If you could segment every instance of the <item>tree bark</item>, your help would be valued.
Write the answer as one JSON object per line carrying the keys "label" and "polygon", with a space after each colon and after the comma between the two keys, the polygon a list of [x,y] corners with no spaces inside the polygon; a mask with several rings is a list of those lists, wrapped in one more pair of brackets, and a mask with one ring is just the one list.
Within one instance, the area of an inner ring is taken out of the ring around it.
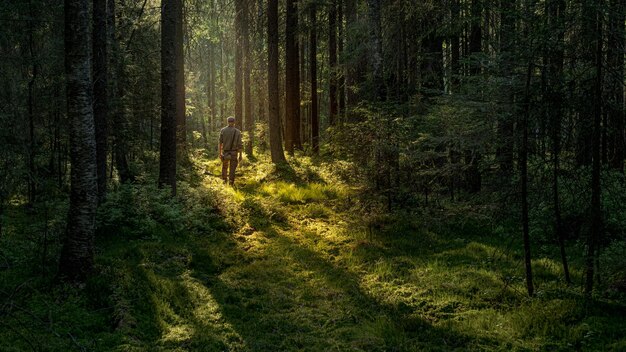
{"label": "tree bark", "polygon": [[[516,0],[501,0],[500,50],[500,54],[502,62],[502,75],[508,79],[514,74],[512,61],[515,50],[515,16]],[[497,123],[498,143],[496,150],[496,160],[498,161],[499,171],[504,179],[508,179],[514,169],[514,122],[515,118],[513,108],[511,113],[500,117]],[[515,101],[515,97],[513,92],[505,92],[507,103],[513,106]]]}
{"label": "tree bark", "polygon": [[566,4],[564,0],[549,0],[546,4],[546,11],[548,18],[550,31],[556,34],[556,43],[550,43],[547,49],[545,70],[547,70],[546,77],[547,82],[545,95],[546,103],[547,120],[551,122],[550,130],[552,142],[553,172],[553,184],[554,230],[555,236],[558,242],[560,251],[565,280],[568,285],[571,281],[565,247],[565,237],[563,232],[561,212],[559,184],[561,141],[561,129],[563,109],[562,110],[563,93],[562,86],[564,59],[564,53],[563,49],[564,41],[564,13]]}
{"label": "tree bark", "polygon": [[[351,34],[356,23],[357,7],[356,0],[343,0],[345,5],[345,9],[346,25],[345,29],[346,35],[346,47],[350,52],[354,50],[357,44],[352,38]],[[350,107],[356,104],[357,96],[356,98],[355,86],[357,79],[357,74],[355,69],[354,60],[349,61],[351,62],[344,62],[345,83],[344,84],[346,88],[346,106]]]}
{"label": "tree bark", "polygon": [[[470,75],[477,75],[481,73],[480,62],[474,57],[482,52],[482,30],[481,26],[482,4],[479,0],[472,0],[471,5],[471,12],[470,35],[469,41],[470,61]],[[479,168],[479,161],[483,158],[479,151],[469,151],[465,151],[467,167],[466,174],[466,181],[467,191],[475,193],[481,191],[482,177]],[[469,155],[473,156],[470,158],[466,157]]]}
{"label": "tree bark", "polygon": [[607,64],[610,71],[607,75],[608,95],[607,104],[608,124],[609,160],[609,166],[613,169],[624,173],[624,162],[626,146],[624,132],[625,127],[624,106],[624,52],[625,36],[626,6],[623,0],[610,0],[609,11],[609,27],[607,50]]}
{"label": "tree bark", "polygon": [[249,4],[248,0],[243,0],[244,5],[242,15],[243,19],[242,36],[243,43],[244,75],[244,106],[245,116],[244,120],[245,124],[245,128],[248,138],[245,148],[246,153],[249,157],[253,156],[254,134],[255,134],[254,115],[252,110],[251,81],[251,66],[252,64],[250,47],[249,18]]}
{"label": "tree bark", "polygon": [[98,186],[98,203],[103,202],[106,196],[107,178],[107,157],[108,151],[107,147],[108,133],[107,122],[108,118],[107,115],[109,110],[108,101],[108,47],[107,0],[93,0],[93,77],[94,81],[93,83],[94,97],[93,105],[95,124]]}
{"label": "tree bark", "polygon": [[[30,59],[32,60],[31,75],[28,85],[28,110],[29,132],[28,159],[28,205],[33,206],[36,200],[37,188],[37,172],[35,163],[36,153],[35,121],[35,114],[34,110],[35,100],[35,86],[38,75],[38,68],[37,61],[35,57],[34,40],[34,30],[35,20],[29,21],[28,34],[28,47]],[[29,12],[31,17],[35,18],[32,5],[29,1]]]}
{"label": "tree bark", "polygon": [[172,194],[176,194],[177,123],[177,106],[178,90],[177,71],[178,67],[176,59],[177,53],[177,21],[180,19],[176,16],[179,12],[177,8],[181,6],[181,0],[162,0],[161,11],[161,114],[161,131],[159,186],[167,185],[171,188]]}
{"label": "tree bark", "polygon": [[183,28],[184,20],[184,0],[175,0],[175,6],[171,7],[175,17],[175,37],[174,41],[176,86],[176,118],[177,142],[179,151],[184,158],[186,158],[186,139],[187,129],[186,116],[184,64],[184,32]]}
{"label": "tree bark", "polygon": [[242,85],[243,75],[242,71],[243,67],[242,31],[243,23],[243,0],[235,0],[235,29],[236,34],[235,47],[235,97],[234,95],[235,100],[234,104],[235,108],[235,117],[240,125],[243,121],[243,89]]}
{"label": "tree bark", "polygon": [[329,122],[331,126],[335,125],[338,111],[337,90],[337,40],[336,36],[337,22],[337,11],[336,13],[337,0],[330,0],[328,11],[328,49],[329,75]]}
{"label": "tree bark", "polygon": [[124,97],[125,95],[125,73],[123,56],[120,47],[116,34],[116,15],[115,0],[108,0],[107,6],[108,16],[108,33],[112,54],[111,67],[113,68],[111,74],[111,100],[113,107],[113,129],[114,153],[115,165],[117,169],[121,183],[131,182],[134,178],[130,171],[127,158],[128,152],[127,131],[127,127]]}
{"label": "tree bark", "polygon": [[64,242],[59,265],[59,276],[70,281],[84,281],[93,268],[95,219],[97,203],[96,147],[94,120],[91,93],[92,86],[91,73],[91,63],[90,11],[89,0],[65,0],[65,66],[67,94],[67,106],[70,125],[71,190],[67,232]]}
{"label": "tree bark", "polygon": [[298,25],[298,21],[297,0],[287,0],[286,26],[285,61],[285,108],[286,112],[285,121],[285,141],[286,151],[293,156],[294,149],[301,148],[300,137],[300,85],[299,62],[299,52],[298,54],[299,45],[297,37]]}
{"label": "tree bark", "polygon": [[269,124],[271,158],[273,163],[277,164],[286,162],[283,150],[282,143],[279,108],[279,89],[278,66],[278,0],[268,0],[268,14],[267,12],[268,22],[268,102]]}
{"label": "tree bark", "polygon": [[532,297],[534,293],[533,277],[532,273],[529,222],[528,195],[528,124],[530,113],[530,88],[533,66],[529,61],[526,76],[525,92],[524,107],[524,112],[521,119],[520,128],[522,132],[522,139],[520,149],[521,197],[522,195],[522,219],[523,235],[525,267],[526,283],[528,295]]}
{"label": "tree bark", "polygon": [[319,121],[317,85],[318,85],[317,76],[317,15],[317,8],[315,3],[312,3],[309,8],[310,14],[310,22],[311,28],[309,34],[309,62],[311,89],[311,100],[310,119],[311,127],[312,149],[314,154],[319,154]]}
{"label": "tree bark", "polygon": [[[591,144],[593,140],[594,126],[595,103],[588,103],[590,97],[595,96],[595,83],[593,75],[587,75],[588,78],[579,80],[579,98],[581,102],[579,106],[580,113],[577,123],[575,151],[576,155],[576,162],[577,166],[588,166],[592,165],[593,159],[593,145]],[[599,9],[596,0],[582,0],[580,19],[582,23],[580,35],[581,37],[580,60],[577,64],[584,65],[590,72],[594,69],[595,63],[595,56],[597,37],[597,30],[596,26],[598,20],[596,14]]]}
{"label": "tree bark", "polygon": [[339,69],[337,70],[338,88],[338,111],[339,117],[342,122],[345,117],[346,102],[345,87],[345,63],[343,58],[344,54],[344,35],[343,16],[344,18],[343,9],[343,0],[338,0],[337,14],[338,42],[337,40],[338,45]]}
{"label": "tree bark", "polygon": [[599,241],[603,234],[603,224],[601,202],[601,161],[600,148],[602,125],[601,127],[602,113],[601,105],[603,73],[602,69],[603,61],[602,18],[599,11],[595,10],[590,15],[595,18],[595,73],[593,91],[594,89],[593,112],[593,129],[591,145],[592,147],[592,167],[591,200],[590,212],[591,218],[591,227],[587,242],[587,249],[585,261],[585,282],[584,293],[587,303],[590,302],[593,289],[594,273],[594,267]]}
{"label": "tree bark", "polygon": [[480,62],[476,55],[482,53],[482,28],[481,24],[482,14],[482,9],[483,9],[481,0],[471,0],[471,18],[470,27],[469,50],[471,55],[470,66],[470,74],[477,75],[481,73],[481,67]]}

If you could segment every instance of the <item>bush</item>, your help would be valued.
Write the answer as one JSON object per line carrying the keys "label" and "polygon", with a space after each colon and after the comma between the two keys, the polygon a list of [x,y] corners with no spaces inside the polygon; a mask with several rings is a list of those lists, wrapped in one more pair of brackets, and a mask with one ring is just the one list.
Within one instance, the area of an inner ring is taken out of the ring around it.
{"label": "bush", "polygon": [[151,185],[122,185],[119,189],[108,194],[106,202],[99,207],[97,219],[97,232],[100,237],[109,237],[113,236],[131,238],[158,238],[165,233],[179,233],[184,229],[185,223],[181,204],[172,197],[169,189],[161,189]]}

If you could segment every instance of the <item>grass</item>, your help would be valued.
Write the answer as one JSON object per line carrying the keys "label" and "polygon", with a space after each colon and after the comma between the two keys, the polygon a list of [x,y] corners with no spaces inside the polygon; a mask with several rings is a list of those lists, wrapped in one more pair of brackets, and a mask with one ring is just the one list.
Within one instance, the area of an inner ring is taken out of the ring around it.
{"label": "grass", "polygon": [[[219,163],[203,159],[194,161],[199,175],[182,184],[178,204],[170,203],[154,189],[145,186],[121,190],[112,198],[136,205],[120,210],[121,204],[112,204],[102,213],[97,260],[98,274],[84,287],[58,287],[48,292],[49,275],[19,286],[32,273],[36,255],[17,262],[28,248],[36,248],[37,241],[24,239],[25,216],[18,206],[11,209],[8,235],[2,236],[2,256],[12,263],[0,272],[2,293],[0,351],[40,350],[159,351],[351,351],[447,351],[451,350],[520,351],[618,350],[626,348],[624,303],[599,301],[593,311],[584,312],[579,287],[567,288],[561,282],[560,267],[552,253],[541,253],[532,264],[537,278],[537,297],[525,297],[519,237],[503,228],[493,231],[487,222],[434,212],[400,212],[383,217],[370,215],[358,201],[359,190],[340,181],[333,173],[332,166],[309,159],[291,160],[291,166],[276,169],[261,156],[255,164],[243,161],[236,188],[225,187],[218,178]],[[572,263],[572,274],[577,283],[581,281],[580,263]]]}

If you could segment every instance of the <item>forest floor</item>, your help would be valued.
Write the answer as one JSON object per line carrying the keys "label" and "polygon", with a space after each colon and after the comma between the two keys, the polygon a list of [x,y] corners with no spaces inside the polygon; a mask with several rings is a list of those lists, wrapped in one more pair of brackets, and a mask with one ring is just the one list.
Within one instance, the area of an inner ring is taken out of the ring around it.
{"label": "forest floor", "polygon": [[[101,215],[96,265],[100,274],[82,287],[47,286],[52,279],[26,279],[35,269],[19,256],[20,251],[33,251],[30,261],[40,257],[37,239],[22,239],[30,221],[17,204],[10,210],[0,248],[0,351],[96,350],[105,351],[358,351],[541,350],[626,350],[626,306],[615,302],[597,301],[593,309],[584,311],[579,285],[568,289],[562,282],[559,262],[553,254],[537,256],[533,266],[538,289],[535,299],[525,296],[521,247],[515,233],[473,214],[471,205],[458,204],[425,210],[376,215],[362,196],[360,188],[337,171],[343,169],[340,163],[327,164],[306,158],[290,159],[291,166],[277,171],[267,160],[243,161],[235,189],[221,184],[218,160],[195,159],[195,173],[179,188],[180,207],[152,188],[115,191]],[[572,270],[575,283],[581,280],[580,265],[573,259]]]}

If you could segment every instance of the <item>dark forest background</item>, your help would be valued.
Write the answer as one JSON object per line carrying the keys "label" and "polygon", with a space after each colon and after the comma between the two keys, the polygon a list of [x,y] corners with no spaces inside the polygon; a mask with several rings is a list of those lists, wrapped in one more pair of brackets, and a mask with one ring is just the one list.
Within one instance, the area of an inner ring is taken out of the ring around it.
{"label": "dark forest background", "polygon": [[[473,348],[489,348],[618,350],[625,347],[617,320],[598,321],[624,309],[626,286],[625,82],[626,6],[622,0],[161,0],[64,0],[22,0],[0,3],[0,278],[0,318],[7,341],[17,341],[16,349],[48,350],[28,336],[55,336],[60,342],[49,349],[95,349],[120,345],[117,339],[145,326],[127,321],[134,303],[114,289],[128,284],[114,254],[119,246],[150,246],[173,236],[192,247],[198,245],[185,234],[236,233],[262,229],[251,220],[265,217],[264,226],[279,226],[272,210],[316,218],[293,204],[318,204],[328,224],[351,223],[356,243],[385,243],[409,236],[411,245],[421,244],[427,233],[447,234],[439,242],[442,246],[477,235],[489,243],[502,245],[502,252],[470,259],[488,262],[511,256],[512,268],[496,280],[502,292],[513,289],[515,298],[497,296],[515,310],[523,302],[574,314],[567,329],[584,329],[565,337],[546,327],[518,338],[525,343],[480,340]],[[229,189],[217,182],[217,137],[228,116],[235,116],[244,136],[245,154],[240,189]],[[56,311],[43,306],[61,301],[66,312],[102,310],[105,317],[87,315],[80,319],[114,321],[112,333],[103,344],[88,345],[95,339],[53,322]],[[410,350],[411,327],[392,324],[397,334],[361,348]],[[248,341],[243,347],[227,343],[206,349],[269,349]],[[391,242],[369,254],[392,257],[381,248],[400,250],[406,242]],[[390,310],[389,317],[415,314],[415,305],[405,311]],[[432,348],[447,338],[430,331]],[[549,262],[553,275],[549,280],[538,266]],[[558,309],[554,299],[574,302]],[[528,343],[539,336],[550,342]],[[27,326],[41,323],[36,334]],[[276,196],[280,203],[262,203]],[[312,346],[329,347],[317,341]]]}

